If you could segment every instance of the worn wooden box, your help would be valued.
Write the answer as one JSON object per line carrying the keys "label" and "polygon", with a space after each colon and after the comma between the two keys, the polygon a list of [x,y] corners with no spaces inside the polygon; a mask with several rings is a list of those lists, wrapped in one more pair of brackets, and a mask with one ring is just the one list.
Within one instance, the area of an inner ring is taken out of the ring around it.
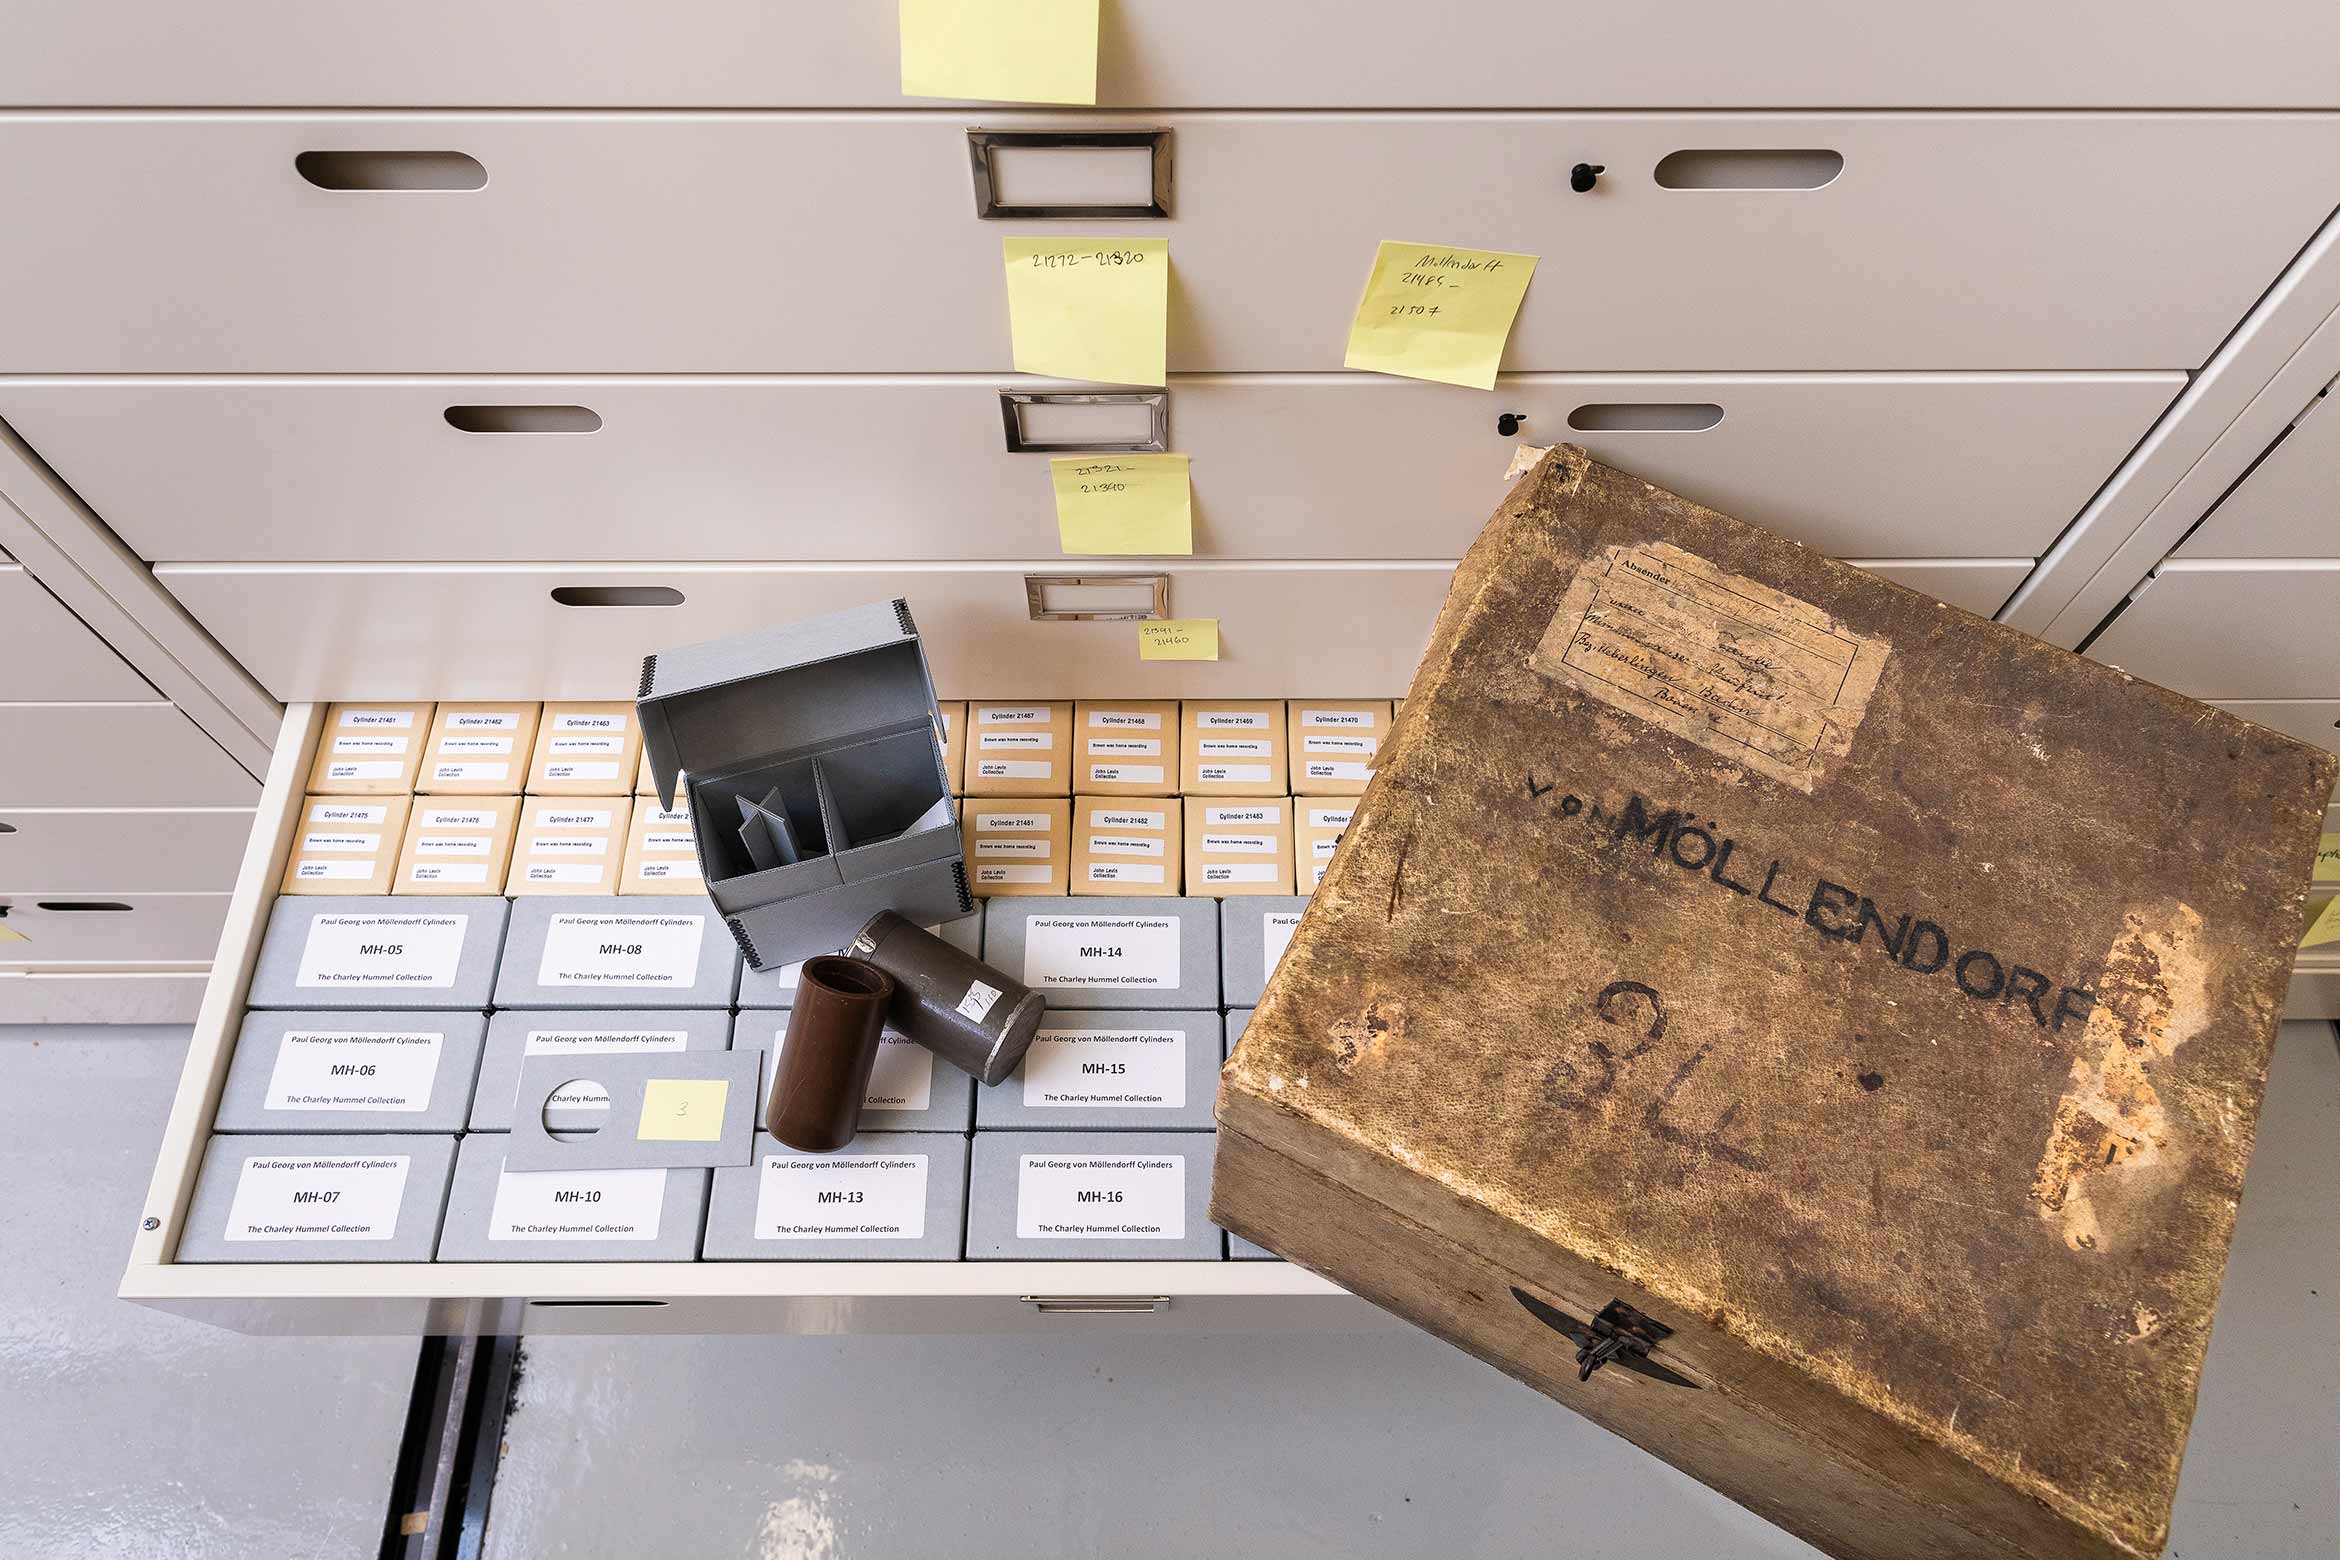
{"label": "worn wooden box", "polygon": [[2162,1544],[2323,810],[2340,760],[1738,524],[1561,447],[1519,485],[1465,559],[1371,787],[1223,1077],[1213,1217],[1539,1388],[1838,1556],[2151,1556]]}

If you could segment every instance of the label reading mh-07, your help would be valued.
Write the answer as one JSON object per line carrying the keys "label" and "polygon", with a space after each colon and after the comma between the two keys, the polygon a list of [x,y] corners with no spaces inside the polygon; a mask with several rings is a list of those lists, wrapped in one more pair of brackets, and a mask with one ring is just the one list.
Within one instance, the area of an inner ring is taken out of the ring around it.
{"label": "label reading mh-07", "polygon": [[387,1241],[393,1237],[410,1165],[410,1155],[256,1155],[245,1158],[222,1235],[228,1241]]}
{"label": "label reading mh-07", "polygon": [[469,918],[467,914],[357,915],[320,913],[311,920],[295,982],[299,988],[413,988],[446,989],[454,984]]}
{"label": "label reading mh-07", "polygon": [[1056,915],[1035,915],[1026,920],[1023,983],[1034,988],[1107,987],[1126,989],[1175,989],[1181,982],[1179,921],[1171,917]]}
{"label": "label reading mh-07", "polygon": [[537,984],[544,987],[583,987],[633,985],[680,987],[695,984],[706,917],[695,915],[575,914],[554,914],[548,924]]}
{"label": "label reading mh-07", "polygon": [[924,1154],[834,1155],[811,1157],[768,1155],[761,1160],[754,1237],[760,1240],[821,1239],[921,1239],[925,1233],[929,1156]]}
{"label": "label reading mh-07", "polygon": [[444,1032],[376,1032],[289,1030],[282,1035],[262,1106],[269,1111],[350,1111],[419,1112],[427,1110],[445,1037]]}
{"label": "label reading mh-07", "polygon": [[1184,1155],[1078,1155],[1028,1154],[1020,1157],[1016,1231],[1020,1239],[1180,1239],[1184,1238],[1185,1164]]}

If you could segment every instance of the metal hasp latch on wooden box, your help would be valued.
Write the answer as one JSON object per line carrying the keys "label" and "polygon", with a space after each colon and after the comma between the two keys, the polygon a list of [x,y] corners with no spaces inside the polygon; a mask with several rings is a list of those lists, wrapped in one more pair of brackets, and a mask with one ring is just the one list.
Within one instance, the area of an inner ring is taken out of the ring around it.
{"label": "metal hasp latch on wooden box", "polygon": [[2323,814],[2340,759],[1708,511],[1560,446],[1522,480],[1464,559],[1374,778],[1222,1077],[1212,1219],[1463,1346],[1839,1557],[2152,1557],[2162,1547]]}
{"label": "metal hasp latch on wooden box", "polygon": [[648,758],[663,806],[672,807],[680,773],[706,888],[751,966],[762,970],[842,948],[874,913],[891,909],[916,924],[931,925],[973,913],[957,821],[946,783],[937,704],[919,637],[906,603],[895,600],[659,653],[644,662],[637,704]]}

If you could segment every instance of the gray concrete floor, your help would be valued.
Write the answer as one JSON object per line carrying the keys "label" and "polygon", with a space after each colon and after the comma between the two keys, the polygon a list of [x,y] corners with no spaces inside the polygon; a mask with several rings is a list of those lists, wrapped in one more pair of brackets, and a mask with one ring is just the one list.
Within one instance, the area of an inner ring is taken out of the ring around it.
{"label": "gray concrete floor", "polygon": [[[723,1554],[774,1560],[879,1560],[891,1556],[1567,1556],[1571,1560],[1810,1557],[1814,1552],[1558,1407],[1430,1340],[1408,1333],[1151,1337],[1067,1330],[1059,1336],[1000,1338],[531,1340],[506,1439],[486,1546],[495,1557]],[[121,1305],[110,1297],[177,1065],[180,1035],[168,1032],[0,1030],[0,1095],[16,1128],[0,1151],[12,1196],[0,1207],[0,1555],[369,1555],[388,1489],[414,1351],[399,1341],[250,1340]],[[2285,1030],[2205,1378],[2170,1554],[2180,1560],[2330,1560],[2340,1526],[2340,1061],[2329,1024]]]}

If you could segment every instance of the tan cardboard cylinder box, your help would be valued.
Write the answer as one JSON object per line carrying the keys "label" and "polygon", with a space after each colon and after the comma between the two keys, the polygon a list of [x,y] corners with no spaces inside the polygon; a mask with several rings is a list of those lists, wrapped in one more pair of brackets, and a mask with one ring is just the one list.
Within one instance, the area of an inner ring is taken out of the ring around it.
{"label": "tan cardboard cylinder box", "polygon": [[309,796],[304,799],[300,825],[289,854],[280,892],[286,895],[380,895],[390,893],[412,799],[406,796]]}
{"label": "tan cardboard cylinder box", "polygon": [[1564,445],[1526,475],[1462,562],[1376,777],[1222,1077],[1212,1219],[1455,1342],[1834,1554],[1888,1560],[2160,1554],[2336,757],[1908,591],[1616,473]]}
{"label": "tan cardboard cylinder box", "polygon": [[943,752],[947,789],[954,795],[964,794],[966,773],[966,734],[967,705],[966,701],[942,701],[938,703],[943,741]]}
{"label": "tan cardboard cylinder box", "polygon": [[530,795],[617,796],[632,794],[642,760],[642,736],[632,703],[622,702],[550,702],[544,705],[524,789]]}
{"label": "tan cardboard cylinder box", "polygon": [[414,799],[391,893],[402,895],[500,895],[509,865],[521,799],[517,797],[420,797]]}
{"label": "tan cardboard cylinder box", "polygon": [[678,790],[672,807],[660,807],[656,796],[635,797],[633,816],[626,826],[626,863],[617,881],[619,894],[696,894],[705,892],[708,878],[699,865],[699,846],[691,837],[691,804]]}
{"label": "tan cardboard cylinder box", "polygon": [[596,798],[524,797],[521,804],[510,869],[503,891],[508,895],[610,895],[618,893],[636,799],[630,797]]}
{"label": "tan cardboard cylinder box", "polygon": [[966,796],[1070,797],[1073,709],[1069,701],[1010,703],[969,701],[964,763]]}
{"label": "tan cardboard cylinder box", "polygon": [[962,834],[970,887],[975,894],[990,896],[1062,896],[1068,893],[1070,846],[1070,798],[1043,798],[983,800],[969,798],[961,807]]}
{"label": "tan cardboard cylinder box", "polygon": [[1352,797],[1301,796],[1293,798],[1295,893],[1312,894],[1329,865],[1338,842],[1354,816],[1357,800]]}
{"label": "tan cardboard cylinder box", "polygon": [[1136,896],[1176,896],[1182,892],[1184,848],[1179,797],[1076,796],[1072,798],[1070,892],[1075,895]]}
{"label": "tan cardboard cylinder box", "polygon": [[1077,793],[1105,796],[1177,795],[1180,783],[1180,706],[1177,700],[1112,702],[1082,700],[1075,703],[1073,719],[1075,752],[1072,780]]}
{"label": "tan cardboard cylinder box", "polygon": [[443,702],[438,705],[415,785],[418,792],[433,794],[518,794],[530,761],[542,707],[536,703]]}
{"label": "tan cardboard cylinder box", "polygon": [[431,729],[434,704],[387,704],[368,702],[329,704],[307,789],[310,794],[404,795],[411,794]]}
{"label": "tan cardboard cylinder box", "polygon": [[1198,797],[1186,799],[1185,855],[1188,892],[1196,896],[1289,895],[1295,893],[1291,798],[1232,798]]}
{"label": "tan cardboard cylinder box", "polygon": [[1181,727],[1181,792],[1190,796],[1273,796],[1286,794],[1288,787],[1286,712],[1283,700],[1183,701]]}
{"label": "tan cardboard cylinder box", "polygon": [[1326,700],[1296,699],[1289,701],[1288,739],[1291,780],[1294,790],[1322,795],[1361,795],[1372,775],[1375,751],[1392,723],[1390,700]]}

